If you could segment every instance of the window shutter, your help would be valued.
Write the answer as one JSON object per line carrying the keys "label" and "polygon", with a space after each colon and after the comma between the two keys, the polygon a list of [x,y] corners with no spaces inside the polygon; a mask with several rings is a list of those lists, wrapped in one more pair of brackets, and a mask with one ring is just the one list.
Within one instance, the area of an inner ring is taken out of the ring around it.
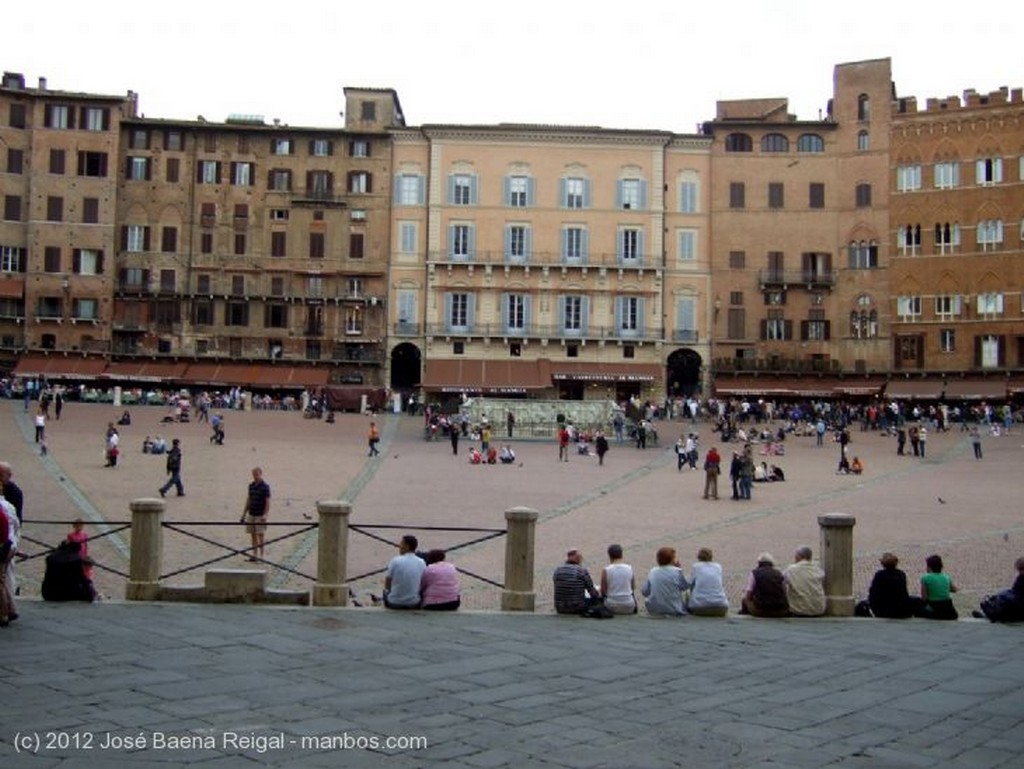
{"label": "window shutter", "polygon": [[532,228],[528,227],[524,227],[524,260],[529,261],[532,255]]}
{"label": "window shutter", "polygon": [[455,255],[456,233],[456,226],[449,223],[448,230],[448,258],[453,259]]}
{"label": "window shutter", "polygon": [[526,188],[527,206],[532,207],[535,203],[535,181],[532,177],[528,177],[526,183],[527,187]]}
{"label": "window shutter", "polygon": [[366,179],[365,190],[366,193],[372,193],[373,189],[373,175],[370,173],[366,173],[365,176]]}
{"label": "window shutter", "polygon": [[976,184],[982,184],[985,180],[985,160],[976,160]]}
{"label": "window shutter", "polygon": [[831,340],[830,329],[831,322],[832,321],[828,320],[823,321],[824,327],[824,340]]}
{"label": "window shutter", "polygon": [[128,229],[127,225],[122,225],[121,230],[121,250],[126,252],[128,245]]}
{"label": "window shutter", "polygon": [[475,226],[468,226],[468,250],[470,259],[475,259],[476,254],[475,241]]}
{"label": "window shutter", "polygon": [[581,298],[581,330],[584,335],[588,332],[589,311],[589,297],[585,296]]}
{"label": "window shutter", "polygon": [[401,191],[402,175],[396,175],[394,180],[393,193],[393,201],[397,204],[401,204]]}
{"label": "window shutter", "polygon": [[475,206],[478,202],[478,178],[476,174],[470,175],[470,204]]}
{"label": "window shutter", "polygon": [[559,296],[557,300],[557,310],[558,314],[557,327],[563,330],[566,328],[566,296]]}
{"label": "window shutter", "polygon": [[[334,182],[334,176],[333,172],[329,171],[325,173],[326,179],[326,192],[329,194],[333,194]],[[369,186],[367,190],[369,192]]]}
{"label": "window shutter", "polygon": [[133,158],[129,156],[126,159],[125,170],[124,174],[125,178],[129,180],[132,178]]}
{"label": "window shutter", "polygon": [[566,228],[562,228],[561,233],[561,260],[564,265],[568,260],[569,229]]}
{"label": "window shutter", "polygon": [[793,340],[793,324],[792,320],[784,320],[784,340]]}
{"label": "window shutter", "polygon": [[641,335],[643,335],[646,329],[645,297],[637,297],[637,332]]}
{"label": "window shutter", "polygon": [[640,230],[637,234],[637,263],[642,266],[645,261],[644,238],[644,231]]}
{"label": "window shutter", "polygon": [[147,226],[143,228],[143,250],[147,252],[150,250],[150,228]]}
{"label": "window shutter", "polygon": [[619,179],[616,183],[616,189],[615,208],[621,209],[623,205],[623,181]]}
{"label": "window shutter", "polygon": [[642,179],[639,185],[639,206],[641,210],[646,210],[647,206],[647,181]]}
{"label": "window shutter", "polygon": [[110,130],[110,109],[105,107],[102,111],[102,126],[104,131]]}
{"label": "window shutter", "polygon": [[306,171],[306,179],[305,186],[307,195],[312,195],[314,191],[314,171]]}
{"label": "window shutter", "polygon": [[[145,180],[150,181],[152,178],[152,169],[153,163],[152,159],[147,158],[145,165]],[[104,177],[106,174],[106,156],[104,156],[103,164],[104,168]]]}
{"label": "window shutter", "polygon": [[505,176],[503,180],[503,195],[504,205],[509,206],[512,204],[511,197],[511,177]]}
{"label": "window shutter", "polygon": [[76,112],[73,107],[68,107],[67,110],[68,119],[68,123],[67,128],[71,129],[76,127],[76,122],[75,118]]}
{"label": "window shutter", "polygon": [[73,249],[73,267],[72,271],[76,274],[80,274],[81,270],[81,253],[80,249]]}
{"label": "window shutter", "polygon": [[215,180],[217,184],[221,184],[222,162],[217,160],[215,166],[216,170],[215,175]]}
{"label": "window shutter", "polygon": [[525,329],[528,331],[532,317],[532,297],[529,295],[523,295],[523,321]]}
{"label": "window shutter", "polygon": [[761,319],[760,322],[760,339],[765,340],[768,338],[767,331],[768,322],[767,319]]}
{"label": "window shutter", "polygon": [[507,259],[512,253],[512,226],[506,224],[504,234],[504,253]]}
{"label": "window shutter", "polygon": [[559,203],[560,207],[567,207],[568,202],[567,195],[567,181],[564,177],[559,180]]}
{"label": "window shutter", "polygon": [[617,332],[621,330],[624,313],[623,305],[626,297],[618,296],[615,298],[613,316],[614,327]]}
{"label": "window shutter", "polygon": [[468,330],[472,331],[474,327],[475,315],[475,294],[469,293],[467,296],[467,309],[466,326]]}
{"label": "window shutter", "polygon": [[999,367],[1005,367],[1006,363],[1006,335],[998,335],[997,338],[998,350],[997,354],[998,358],[997,362]]}
{"label": "window shutter", "polygon": [[500,294],[500,320],[503,331],[507,332],[510,327],[511,314],[509,305],[511,294],[504,292]]}
{"label": "window shutter", "polygon": [[196,164],[196,183],[202,183],[203,179],[204,163],[201,161]]}
{"label": "window shutter", "polygon": [[580,236],[580,248],[583,262],[586,263],[589,255],[588,244],[589,240],[588,229],[582,228]]}
{"label": "window shutter", "polygon": [[52,116],[53,112],[51,103],[44,106],[44,122],[46,127],[52,127]]}
{"label": "window shutter", "polygon": [[449,174],[447,181],[447,202],[450,204],[454,204],[455,200],[455,174]]}
{"label": "window shutter", "polygon": [[805,320],[800,320],[800,337],[801,341],[807,341],[809,337],[809,321]]}
{"label": "window shutter", "polygon": [[102,251],[98,251],[96,257],[96,274],[103,274],[104,270],[104,255]]}
{"label": "window shutter", "polygon": [[416,203],[421,206],[424,202],[425,177],[419,174],[416,178],[417,183],[416,186]]}
{"label": "window shutter", "polygon": [[974,366],[980,368],[982,364],[982,337],[979,335],[975,335],[974,340]]}

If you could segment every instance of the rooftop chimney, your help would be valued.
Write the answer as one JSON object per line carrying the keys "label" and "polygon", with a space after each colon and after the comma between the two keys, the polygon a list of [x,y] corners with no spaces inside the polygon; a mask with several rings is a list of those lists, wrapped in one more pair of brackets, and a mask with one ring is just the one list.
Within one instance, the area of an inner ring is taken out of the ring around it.
{"label": "rooftop chimney", "polygon": [[47,90],[47,78],[41,75],[38,79],[38,90]]}

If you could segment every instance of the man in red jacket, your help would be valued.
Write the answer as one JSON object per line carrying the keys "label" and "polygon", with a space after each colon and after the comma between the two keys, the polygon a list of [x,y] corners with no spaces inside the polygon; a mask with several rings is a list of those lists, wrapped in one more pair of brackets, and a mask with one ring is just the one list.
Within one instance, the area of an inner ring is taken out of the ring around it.
{"label": "man in red jacket", "polygon": [[704,466],[706,477],[703,499],[718,499],[718,477],[720,473],[720,469],[721,457],[717,451],[716,447],[712,446],[706,455]]}

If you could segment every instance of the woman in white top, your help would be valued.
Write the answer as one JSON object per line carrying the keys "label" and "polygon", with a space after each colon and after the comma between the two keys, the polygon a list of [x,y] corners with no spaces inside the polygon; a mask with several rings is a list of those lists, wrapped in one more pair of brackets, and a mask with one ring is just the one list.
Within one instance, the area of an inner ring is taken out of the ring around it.
{"label": "woman in white top", "polygon": [[615,614],[635,614],[637,610],[637,603],[635,597],[635,579],[632,566],[623,562],[623,550],[621,545],[613,544],[608,547],[609,565],[603,568],[601,573],[600,588],[605,607]]}
{"label": "woman in white top", "polygon": [[687,607],[689,612],[698,616],[725,616],[728,612],[728,600],[724,590],[721,565],[713,561],[713,553],[709,548],[701,547],[697,555],[698,561],[693,564],[690,582],[691,589]]}

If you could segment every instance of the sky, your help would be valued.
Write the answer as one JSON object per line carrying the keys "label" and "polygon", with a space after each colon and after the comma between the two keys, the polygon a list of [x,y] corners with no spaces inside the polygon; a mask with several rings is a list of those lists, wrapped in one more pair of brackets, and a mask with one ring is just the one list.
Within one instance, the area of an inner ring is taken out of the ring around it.
{"label": "sky", "polygon": [[139,112],[151,118],[224,120],[230,113],[256,114],[294,126],[340,127],[346,86],[396,89],[408,125],[530,123],[696,132],[700,123],[714,117],[717,99],[788,97],[791,113],[804,120],[817,120],[831,98],[833,67],[839,63],[890,57],[898,95],[925,98],[1024,86],[1024,62],[1019,41],[1024,5],[1016,0],[977,0],[968,6],[960,0],[816,0],[730,0],[726,3],[689,0],[517,0],[510,2],[455,0],[411,1],[294,0],[278,3],[212,0],[141,4],[110,0],[42,0],[8,20],[0,67],[24,74],[30,87],[46,76],[50,89],[109,94],[139,93]]}

